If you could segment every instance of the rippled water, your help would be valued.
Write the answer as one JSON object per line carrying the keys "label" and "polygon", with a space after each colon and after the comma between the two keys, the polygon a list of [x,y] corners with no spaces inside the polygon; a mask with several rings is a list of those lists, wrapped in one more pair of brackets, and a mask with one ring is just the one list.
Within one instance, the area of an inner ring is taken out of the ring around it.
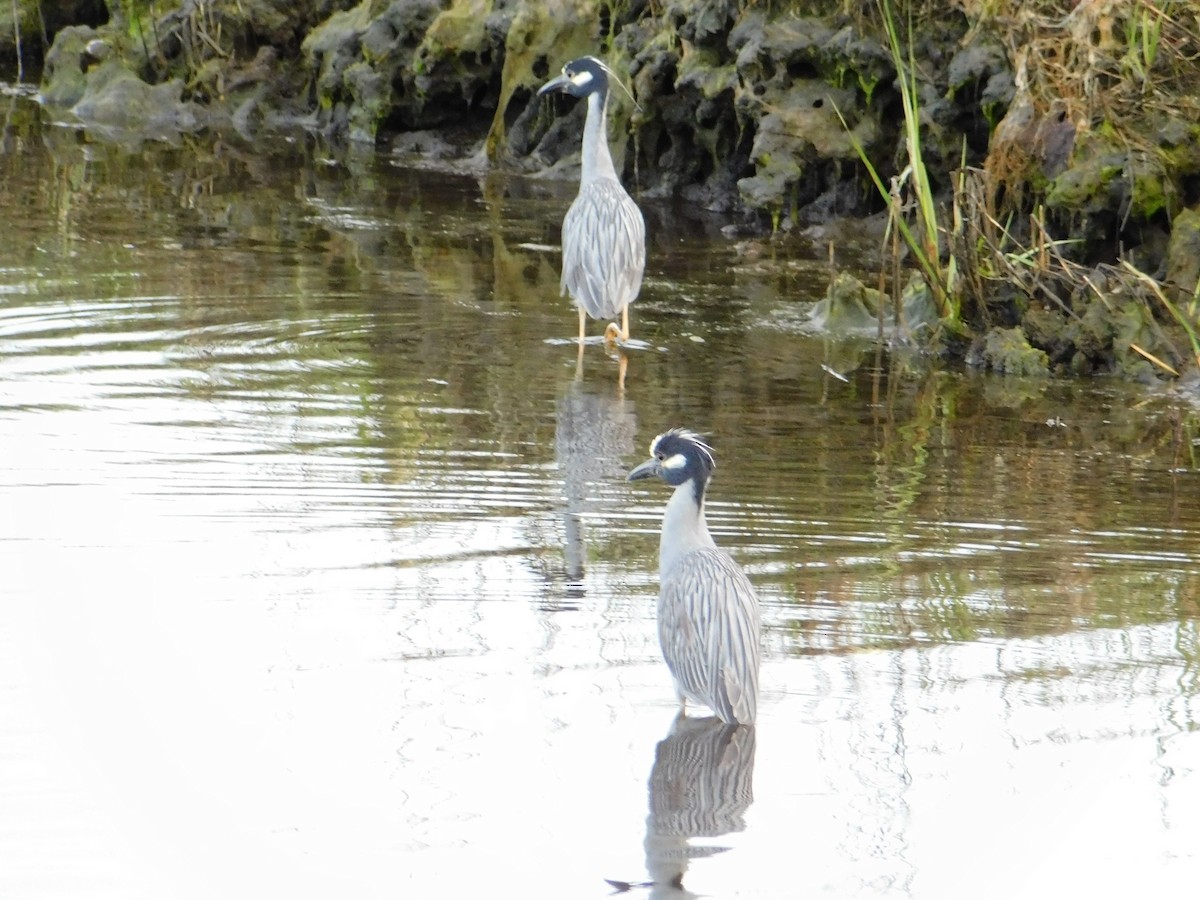
{"label": "rippled water", "polygon": [[[822,290],[824,247],[725,240],[719,221],[682,207],[646,205],[652,243],[626,371],[596,343],[577,366],[574,313],[557,295],[557,223],[574,189],[569,184],[412,171],[374,153],[339,153],[298,140],[254,148],[227,141],[110,148],[44,122],[25,100],[9,97],[0,163],[0,848],[3,897],[605,897],[609,880],[661,883],[640,895],[682,897],[667,881],[707,897],[1133,897],[1195,885],[1200,869],[1200,467],[1196,408],[1167,390],[1107,381],[1031,381],[952,371],[803,333],[803,306]],[[761,720],[756,732],[680,722],[654,633],[657,531],[665,490],[623,481],[655,433],[677,423],[709,432],[719,455],[709,522],[759,586],[766,624]]]}

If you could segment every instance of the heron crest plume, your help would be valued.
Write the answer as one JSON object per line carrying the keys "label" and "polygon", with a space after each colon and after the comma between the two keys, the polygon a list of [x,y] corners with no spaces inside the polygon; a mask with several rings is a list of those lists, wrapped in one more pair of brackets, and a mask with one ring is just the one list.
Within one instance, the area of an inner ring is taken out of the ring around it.
{"label": "heron crest plume", "polygon": [[611,67],[602,60],[597,57],[590,57],[606,74],[610,80],[615,81],[629,98],[638,112],[643,112],[642,108],[634,96],[629,88]]}
{"label": "heron crest plume", "polygon": [[658,456],[663,442],[672,439],[676,439],[690,443],[703,454],[712,470],[716,468],[715,457],[711,448],[701,435],[687,428],[681,427],[670,429],[654,438],[650,445],[650,456]]}

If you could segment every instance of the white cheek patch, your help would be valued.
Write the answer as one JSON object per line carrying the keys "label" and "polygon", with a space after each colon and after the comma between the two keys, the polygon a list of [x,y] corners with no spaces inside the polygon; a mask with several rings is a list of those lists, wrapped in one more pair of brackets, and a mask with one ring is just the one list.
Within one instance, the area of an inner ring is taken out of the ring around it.
{"label": "white cheek patch", "polygon": [[583,70],[570,77],[570,81],[577,87],[584,87],[594,79],[592,73],[585,70]]}
{"label": "white cheek patch", "polygon": [[678,453],[662,461],[662,468],[669,470],[678,470],[686,467],[688,462],[687,458],[683,453]]}

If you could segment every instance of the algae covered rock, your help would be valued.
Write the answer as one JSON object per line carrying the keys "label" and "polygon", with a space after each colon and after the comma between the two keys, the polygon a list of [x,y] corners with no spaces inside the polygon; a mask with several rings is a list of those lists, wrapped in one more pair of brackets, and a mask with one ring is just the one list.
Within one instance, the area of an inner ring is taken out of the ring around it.
{"label": "algae covered rock", "polygon": [[1165,282],[1174,293],[1176,302],[1186,302],[1195,296],[1200,282],[1200,209],[1185,209],[1173,219],[1167,253]]}
{"label": "algae covered rock", "polygon": [[1070,165],[1053,179],[1049,186],[1045,201],[1047,209],[1059,211],[1071,216],[1131,217],[1136,220],[1147,221],[1160,211],[1170,212],[1176,206],[1179,189],[1170,173],[1165,170],[1160,159],[1147,151],[1108,146],[1106,142],[1092,139],[1077,145]]}
{"label": "algae covered rock", "polygon": [[852,275],[843,272],[836,275],[829,286],[824,297],[815,304],[809,318],[809,323],[814,329],[843,333],[867,333],[879,329],[879,312],[886,299],[878,290],[868,287]]}
{"label": "algae covered rock", "polygon": [[[102,40],[98,32],[90,26],[77,25],[65,28],[60,31],[45,58],[39,95],[43,103],[54,108],[69,109],[82,98],[86,89],[86,72],[90,65],[98,61],[100,57],[94,50],[107,55],[110,46]],[[100,46],[107,48],[101,52]]]}
{"label": "algae covered rock", "polygon": [[167,137],[201,128],[209,116],[201,106],[183,99],[184,84],[176,78],[153,86],[141,79],[122,58],[121,37],[78,25],[60,32],[47,58],[40,97],[46,106],[101,134],[123,141]]}
{"label": "algae covered rock", "polygon": [[895,336],[897,323],[906,337],[919,330],[932,328],[937,322],[937,314],[930,292],[920,277],[914,275],[906,285],[901,295],[900,316],[896,315],[892,299],[876,289],[868,287],[852,275],[841,271],[833,278],[823,298],[816,303],[810,313],[808,323],[813,329],[841,334],[874,335],[882,329],[885,334]]}
{"label": "algae covered rock", "polygon": [[178,79],[155,85],[147,84],[115,60],[110,60],[88,71],[84,94],[70,111],[83,123],[93,127],[129,133],[140,133],[150,136],[168,136],[174,133],[194,131],[203,124],[203,111],[197,105],[182,100],[183,84]]}
{"label": "algae covered rock", "polygon": [[855,40],[848,28],[836,29],[822,18],[786,15],[773,18],[756,8],[743,15],[729,35],[730,49],[735,52],[740,87],[736,94],[739,120],[755,124],[750,156],[754,171],[738,181],[739,195],[748,208],[770,210],[776,226],[795,220],[798,207],[817,198],[800,194],[799,186],[820,184],[822,177],[812,177],[831,162],[857,160],[856,144],[872,149],[881,137],[876,118],[864,112],[857,93],[862,89],[872,90],[891,69],[877,41]]}
{"label": "algae covered rock", "polygon": [[313,74],[317,106],[314,115],[315,124],[324,130],[347,133],[354,140],[373,141],[381,124],[400,103],[419,109],[423,102],[413,89],[406,98],[405,83],[412,84],[412,67],[419,45],[445,5],[437,0],[395,0],[389,3],[378,0],[364,0],[352,9],[336,12],[309,32],[302,43],[302,52]]}
{"label": "algae covered rock", "polygon": [[1036,305],[1026,311],[1022,321],[1022,326],[1031,345],[1046,351],[1049,361],[1058,361],[1070,357],[1075,348],[1067,335],[1068,323],[1067,316],[1059,309]]}
{"label": "algae covered rock", "polygon": [[[581,118],[568,131],[558,116],[552,123],[544,114],[545,106],[535,98],[536,90],[565,63],[577,57],[595,53],[595,26],[598,9],[594,0],[565,0],[555,4],[523,2],[514,10],[505,40],[501,88],[486,142],[487,157],[492,160],[526,158],[538,147],[539,152],[557,158],[578,151]],[[610,136],[619,133],[626,126],[619,89],[618,99],[610,104],[609,116]],[[623,165],[623,141],[611,147],[618,171]],[[541,142],[557,125],[560,135],[546,144]],[[585,105],[580,104],[571,116],[581,116]],[[520,110],[514,118],[510,112],[514,107]]]}
{"label": "algae covered rock", "polygon": [[968,355],[968,363],[993,370],[999,373],[1023,376],[1044,376],[1049,374],[1049,361],[1045,352],[1030,345],[1021,327],[1007,328],[992,328],[977,342]]}

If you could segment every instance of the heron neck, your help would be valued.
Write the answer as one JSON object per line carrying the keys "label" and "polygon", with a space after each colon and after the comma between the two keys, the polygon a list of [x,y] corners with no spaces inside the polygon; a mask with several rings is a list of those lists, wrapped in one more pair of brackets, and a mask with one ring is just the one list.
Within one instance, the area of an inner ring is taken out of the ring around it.
{"label": "heron neck", "polygon": [[690,480],[676,487],[666,506],[660,542],[660,579],[664,577],[684,555],[698,549],[711,548],[715,545],[707,526],[704,513],[704,496],[705,486],[694,480]]}
{"label": "heron neck", "polygon": [[606,130],[607,90],[601,90],[589,95],[582,146],[582,176],[584,180],[603,178],[617,179],[609,147]]}

